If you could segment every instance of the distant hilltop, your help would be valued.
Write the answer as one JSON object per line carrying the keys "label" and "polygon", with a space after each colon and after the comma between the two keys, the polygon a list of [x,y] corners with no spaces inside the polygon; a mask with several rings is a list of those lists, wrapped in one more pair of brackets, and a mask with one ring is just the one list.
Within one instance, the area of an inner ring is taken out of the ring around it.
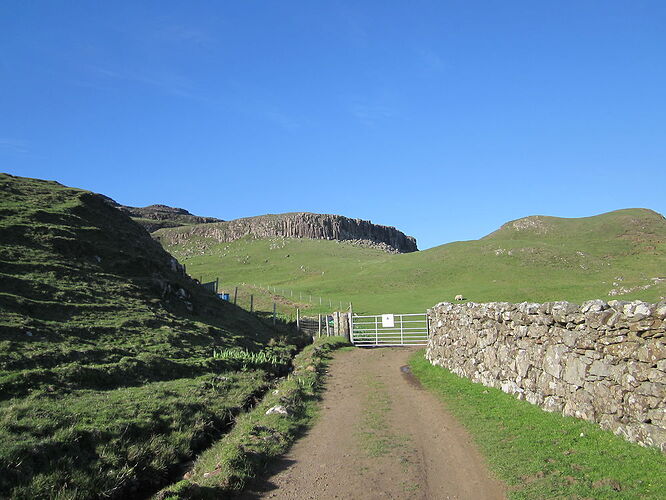
{"label": "distant hilltop", "polygon": [[222,242],[230,242],[248,236],[259,238],[284,237],[348,241],[371,246],[393,253],[406,253],[418,251],[416,239],[405,234],[393,227],[374,224],[369,220],[353,219],[338,215],[299,212],[297,213],[273,214],[237,219],[232,221],[203,224],[159,230],[154,233],[162,242],[172,245],[183,243],[193,237],[200,237]]}
{"label": "distant hilltop", "polygon": [[223,220],[212,217],[205,217],[194,215],[185,209],[172,207],[160,204],[156,204],[144,207],[134,207],[122,205],[110,198],[102,195],[108,203],[126,213],[134,220],[145,228],[149,232],[153,232],[159,229],[217,222],[223,222]]}

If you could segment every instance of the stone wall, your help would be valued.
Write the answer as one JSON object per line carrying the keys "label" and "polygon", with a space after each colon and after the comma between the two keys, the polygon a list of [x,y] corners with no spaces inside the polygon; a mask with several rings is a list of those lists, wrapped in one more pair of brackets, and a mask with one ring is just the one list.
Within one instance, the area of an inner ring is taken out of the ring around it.
{"label": "stone wall", "polygon": [[203,237],[219,242],[229,242],[248,236],[259,238],[268,238],[277,237],[322,239],[369,243],[387,251],[402,253],[418,251],[416,240],[393,227],[374,224],[369,221],[349,218],[337,215],[306,213],[288,213],[284,214],[258,216],[211,224],[204,224],[158,231],[156,235],[164,242],[171,245],[183,243],[193,237]]}
{"label": "stone wall", "polygon": [[655,446],[666,452],[666,302],[657,303],[592,300],[580,306],[569,302],[511,304],[507,303],[463,304],[440,303],[428,311],[432,331],[425,357],[433,364],[442,366],[456,374],[491,387],[495,387],[549,410],[597,422],[604,428],[646,446]]}

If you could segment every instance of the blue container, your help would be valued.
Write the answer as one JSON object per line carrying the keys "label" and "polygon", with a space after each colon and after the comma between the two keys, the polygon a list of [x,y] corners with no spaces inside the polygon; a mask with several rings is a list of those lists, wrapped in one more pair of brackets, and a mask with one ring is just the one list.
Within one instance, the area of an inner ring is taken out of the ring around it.
{"label": "blue container", "polygon": [[229,301],[229,299],[230,295],[227,293],[218,293],[217,295],[219,299]]}

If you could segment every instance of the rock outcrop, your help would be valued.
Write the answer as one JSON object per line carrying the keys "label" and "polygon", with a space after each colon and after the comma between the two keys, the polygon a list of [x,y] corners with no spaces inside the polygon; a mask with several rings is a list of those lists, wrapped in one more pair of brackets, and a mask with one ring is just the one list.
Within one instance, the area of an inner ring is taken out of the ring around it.
{"label": "rock outcrop", "polygon": [[631,441],[666,451],[666,302],[657,303],[591,300],[579,306],[568,302],[511,304],[507,303],[463,304],[441,303],[428,311],[431,331],[426,357],[433,364],[442,366],[458,375],[517,396],[545,409],[593,421]]}
{"label": "rock outcrop", "polygon": [[418,250],[415,238],[406,235],[394,227],[377,225],[365,220],[349,218],[337,215],[319,214],[301,212],[244,218],[225,222],[184,227],[158,231],[155,235],[170,246],[182,243],[194,236],[212,239],[219,242],[230,242],[249,235],[258,238],[287,237],[334,240],[360,242],[374,246],[390,252],[399,253],[413,252]]}

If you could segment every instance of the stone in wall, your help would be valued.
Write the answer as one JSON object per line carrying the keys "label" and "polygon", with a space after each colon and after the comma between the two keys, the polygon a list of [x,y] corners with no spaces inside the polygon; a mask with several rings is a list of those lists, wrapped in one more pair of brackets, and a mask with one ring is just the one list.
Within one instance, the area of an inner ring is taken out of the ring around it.
{"label": "stone in wall", "polygon": [[657,447],[666,453],[666,302],[656,303],[592,300],[579,305],[567,302],[509,304],[505,303],[463,304],[440,303],[428,311],[432,331],[425,357],[433,364],[442,366],[456,374],[491,387],[498,388],[545,409],[596,422],[602,427],[639,444]]}

